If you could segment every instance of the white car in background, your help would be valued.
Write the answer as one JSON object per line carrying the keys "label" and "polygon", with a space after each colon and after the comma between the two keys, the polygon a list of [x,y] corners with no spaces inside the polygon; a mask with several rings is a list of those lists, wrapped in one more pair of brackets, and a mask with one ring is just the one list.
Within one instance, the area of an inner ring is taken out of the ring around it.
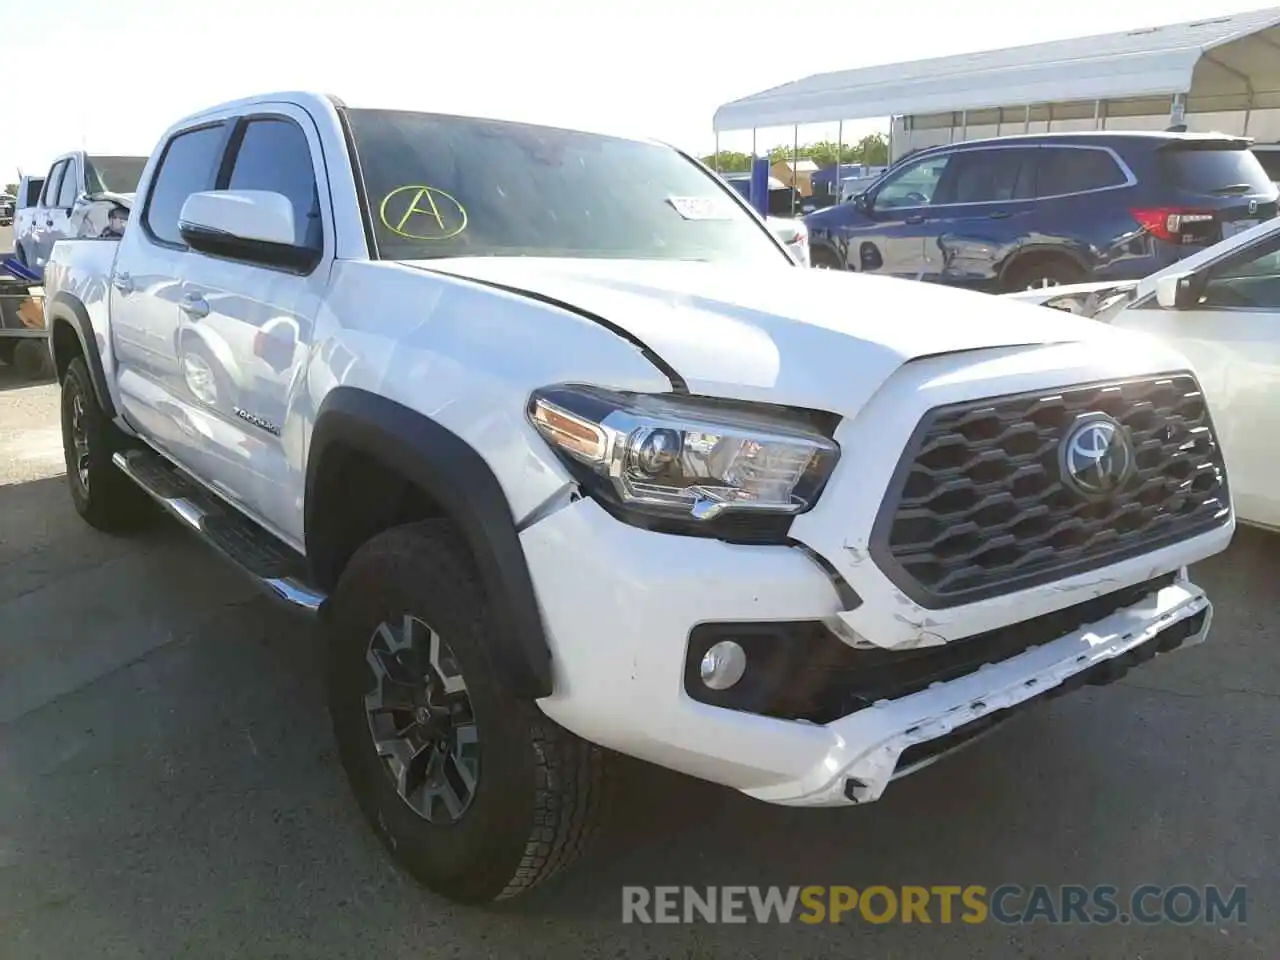
{"label": "white car in background", "polygon": [[1280,532],[1280,289],[1280,217],[1265,222],[1138,281],[1080,284],[1004,295],[1063,310],[1151,335],[1190,358],[1199,379],[1224,448],[1238,520]]}

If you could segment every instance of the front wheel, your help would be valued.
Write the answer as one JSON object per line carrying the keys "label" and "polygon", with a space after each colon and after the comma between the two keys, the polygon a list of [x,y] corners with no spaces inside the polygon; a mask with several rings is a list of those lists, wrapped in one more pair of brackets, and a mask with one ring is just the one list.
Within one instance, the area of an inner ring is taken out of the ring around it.
{"label": "front wheel", "polygon": [[605,752],[552,723],[533,703],[510,699],[495,678],[482,645],[495,631],[489,604],[464,545],[448,521],[428,521],[391,529],[362,546],[348,564],[333,595],[328,673],[330,711],[341,758],[362,812],[392,857],[428,888],[459,902],[480,903],[513,897],[550,878],[578,858],[597,826],[605,791]]}

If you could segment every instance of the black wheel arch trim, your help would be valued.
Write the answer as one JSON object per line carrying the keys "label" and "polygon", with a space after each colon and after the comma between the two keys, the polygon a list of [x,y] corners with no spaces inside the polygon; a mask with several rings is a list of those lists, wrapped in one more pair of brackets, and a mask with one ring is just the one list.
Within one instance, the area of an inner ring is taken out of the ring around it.
{"label": "black wheel arch trim", "polygon": [[1085,280],[1092,275],[1093,269],[1084,255],[1073,247],[1057,244],[1037,244],[1033,243],[1019,246],[1006,257],[999,271],[998,282],[1003,285],[1013,271],[1021,264],[1033,259],[1059,259],[1071,262],[1084,274]]}
{"label": "black wheel arch trim", "polygon": [[109,419],[115,419],[116,413],[91,320],[85,307],[78,299],[64,291],[60,291],[54,295],[49,304],[49,349],[56,369],[64,365],[57,354],[57,341],[56,330],[59,323],[69,325],[77,336],[90,376],[98,404]]}
{"label": "black wheel arch trim", "polygon": [[483,652],[508,691],[519,698],[536,699],[552,694],[551,655],[536,594],[506,495],[489,465],[472,446],[439,423],[399,403],[355,387],[339,386],[329,392],[317,413],[308,456],[304,507],[306,552],[320,586],[331,591],[341,573],[342,557],[316,533],[323,526],[315,521],[316,487],[326,450],[336,443],[375,459],[429,494],[457,525],[472,554],[500,628]]}

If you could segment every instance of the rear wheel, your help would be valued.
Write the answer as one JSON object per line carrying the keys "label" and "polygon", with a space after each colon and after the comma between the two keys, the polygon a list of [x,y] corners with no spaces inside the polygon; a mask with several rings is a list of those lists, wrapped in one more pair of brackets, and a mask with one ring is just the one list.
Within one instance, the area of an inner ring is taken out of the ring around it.
{"label": "rear wheel", "polygon": [[843,269],[835,255],[825,248],[821,247],[811,247],[810,254],[810,259],[812,267],[816,269],[839,270]]}
{"label": "rear wheel", "polygon": [[605,753],[552,723],[533,703],[509,699],[496,680],[482,646],[495,630],[488,603],[464,545],[447,521],[428,521],[391,529],[363,546],[348,564],[333,595],[328,680],[330,709],[340,755],[362,812],[392,857],[428,888],[457,901],[475,903],[508,898],[534,887],[577,859],[594,832],[604,804]]}
{"label": "rear wheel", "polygon": [[29,379],[40,379],[51,375],[52,371],[48,348],[45,341],[33,338],[27,338],[16,341],[11,357],[5,359],[14,365],[20,374]]}
{"label": "rear wheel", "polygon": [[61,396],[61,424],[68,485],[76,511],[91,525],[106,532],[121,532],[140,526],[148,516],[149,504],[146,494],[114,466],[111,456],[125,446],[125,437],[109,419],[97,401],[84,359],[76,356],[70,363],[63,380]]}
{"label": "rear wheel", "polygon": [[1005,287],[1008,292],[1042,289],[1082,282],[1085,274],[1079,267],[1070,261],[1058,258],[1043,258],[1014,264],[1006,275]]}

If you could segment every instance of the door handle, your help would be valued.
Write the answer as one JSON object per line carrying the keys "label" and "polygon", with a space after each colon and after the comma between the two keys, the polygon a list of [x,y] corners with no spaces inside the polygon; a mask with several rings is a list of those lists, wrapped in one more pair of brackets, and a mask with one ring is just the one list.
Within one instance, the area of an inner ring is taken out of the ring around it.
{"label": "door handle", "polygon": [[1009,217],[1010,213],[1008,211],[998,210],[1000,211],[995,211],[989,214],[989,218],[994,219],[1004,219]]}
{"label": "door handle", "polygon": [[119,292],[124,295],[132,293],[134,289],[132,279],[128,273],[121,272],[111,276],[111,285]]}
{"label": "door handle", "polygon": [[46,222],[46,226],[52,227],[53,223],[52,219],[47,219]]}
{"label": "door handle", "polygon": [[907,224],[914,225],[925,222],[925,217],[921,215],[912,216],[906,217],[904,222]]}
{"label": "door handle", "polygon": [[189,316],[195,319],[200,319],[205,317],[209,314],[210,310],[208,303],[204,298],[196,294],[185,294],[182,298],[180,305],[182,310]]}

